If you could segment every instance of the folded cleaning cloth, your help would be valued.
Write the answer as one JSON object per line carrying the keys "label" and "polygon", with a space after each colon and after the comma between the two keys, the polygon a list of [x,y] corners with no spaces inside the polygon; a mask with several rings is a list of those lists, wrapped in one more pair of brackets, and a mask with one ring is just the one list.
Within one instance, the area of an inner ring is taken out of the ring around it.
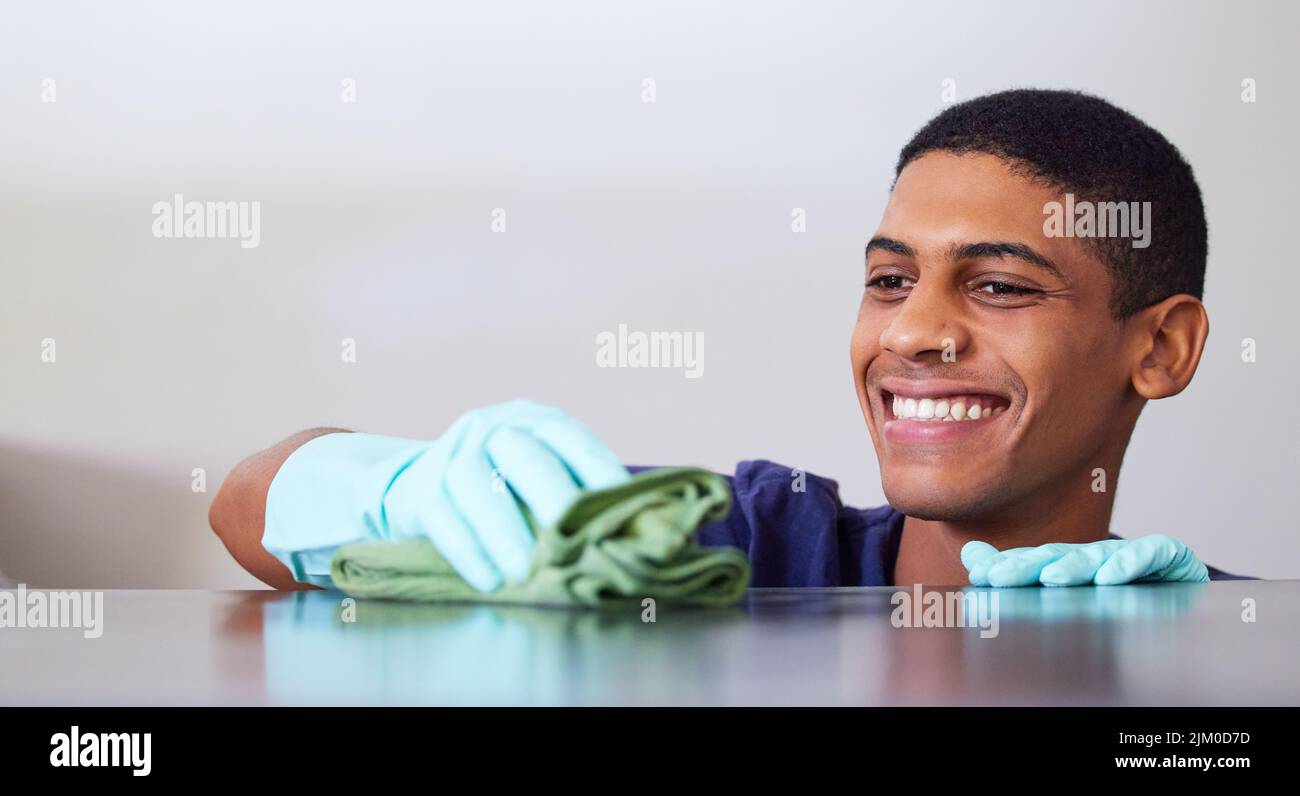
{"label": "folded cleaning cloth", "polygon": [[637,602],[647,597],[677,605],[724,606],[736,603],[747,588],[751,571],[745,553],[732,547],[704,548],[694,542],[694,532],[699,526],[725,518],[730,508],[730,490],[724,479],[714,473],[694,468],[665,468],[640,472],[616,487],[581,493],[553,528],[540,528],[528,517],[537,538],[528,578],[490,593],[479,593],[462,579],[427,539],[357,543],[340,547],[331,560],[331,575],[335,586],[354,597],[417,601],[457,601],[596,606]]}

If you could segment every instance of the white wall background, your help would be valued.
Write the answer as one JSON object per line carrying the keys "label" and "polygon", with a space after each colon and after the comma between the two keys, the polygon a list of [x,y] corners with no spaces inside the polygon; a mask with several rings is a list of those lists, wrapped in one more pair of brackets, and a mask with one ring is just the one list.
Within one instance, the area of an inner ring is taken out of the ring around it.
{"label": "white wall background", "polygon": [[[1181,397],[1148,407],[1130,450],[1118,496],[1115,531],[1176,533],[1216,566],[1266,577],[1300,577],[1296,490],[1295,213],[1297,101],[1296,8],[1290,3],[1105,2],[1052,8],[1042,3],[738,3],[302,3],[297,7],[232,0],[219,3],[6,3],[0,28],[0,568],[32,585],[245,587],[257,584],[229,560],[206,526],[206,508],[225,472],[243,456],[301,428],[327,423],[404,436],[434,436],[462,409],[519,395],[560,404],[588,422],[630,463],[697,463],[728,471],[741,458],[768,457],[837,478],[849,504],[882,503],[871,445],[852,390],[846,347],[861,289],[862,247],[880,217],[898,148],[940,107],[941,80],[955,79],[959,98],[1022,85],[1088,89],[1130,108],[1172,138],[1193,164],[1208,202],[1210,345],[1195,384]],[[151,236],[151,205],[181,192],[189,199],[262,202],[262,246],[246,250],[232,240],[159,240]],[[705,374],[596,368],[594,336],[618,326],[705,333]],[[1240,362],[1241,338],[1258,340],[1258,363]],[[341,364],[340,340],[356,338],[358,362]],[[1258,80],[1258,103],[1241,102],[1240,81]],[[790,232],[790,211],[806,208],[808,232]],[[491,211],[506,208],[507,233],[490,232]],[[57,363],[40,362],[42,339],[56,339]],[[206,469],[208,493],[191,492],[192,469]],[[340,102],[342,79],[357,80],[357,102]],[[642,79],[657,81],[657,103],[641,103]],[[42,79],[56,80],[57,103],[41,102]]]}

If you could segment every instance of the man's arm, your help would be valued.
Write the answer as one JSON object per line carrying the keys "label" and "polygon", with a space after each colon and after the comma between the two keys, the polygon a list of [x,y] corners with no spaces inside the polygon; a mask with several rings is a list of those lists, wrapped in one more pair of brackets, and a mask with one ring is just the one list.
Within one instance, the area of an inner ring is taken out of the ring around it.
{"label": "man's arm", "polygon": [[490,593],[506,582],[522,582],[528,575],[535,540],[524,510],[543,525],[552,525],[583,489],[602,489],[627,481],[629,475],[615,455],[580,422],[558,409],[523,399],[467,411],[436,439],[410,439],[329,428],[306,430],[246,459],[233,469],[212,503],[209,522],[232,556],[250,573],[275,589],[302,589],[306,583],[329,588],[333,555],[343,545],[427,537],[456,572],[476,590]]}
{"label": "man's arm", "polygon": [[344,428],[315,428],[298,433],[241,461],[227,476],[210,507],[209,520],[211,527],[237,562],[261,581],[277,589],[298,589],[315,588],[297,582],[287,567],[265,550],[262,544],[267,496],[271,483],[287,458],[302,445],[317,437],[333,433],[348,433]]}

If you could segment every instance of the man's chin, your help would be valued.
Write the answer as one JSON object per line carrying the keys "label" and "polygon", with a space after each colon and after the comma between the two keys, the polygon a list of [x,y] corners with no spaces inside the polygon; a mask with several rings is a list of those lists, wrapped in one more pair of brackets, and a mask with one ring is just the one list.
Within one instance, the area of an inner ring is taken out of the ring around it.
{"label": "man's chin", "polygon": [[891,507],[907,516],[922,520],[945,522],[967,522],[981,520],[998,513],[998,508],[1005,503],[1005,495],[997,488],[952,490],[926,486],[890,484],[887,480],[883,485],[886,498]]}

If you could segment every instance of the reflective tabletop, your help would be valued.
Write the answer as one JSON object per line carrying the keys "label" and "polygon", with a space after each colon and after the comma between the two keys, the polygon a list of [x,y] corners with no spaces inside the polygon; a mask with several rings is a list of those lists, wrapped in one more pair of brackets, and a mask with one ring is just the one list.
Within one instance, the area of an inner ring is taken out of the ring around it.
{"label": "reflective tabletop", "polygon": [[[733,609],[696,609],[633,606],[602,611],[479,605],[422,605],[348,600],[337,592],[105,591],[101,635],[90,639],[82,629],[0,627],[0,705],[1022,705],[1300,705],[1300,581],[1235,582],[1054,589],[754,589]],[[965,616],[941,609],[965,606]]]}

